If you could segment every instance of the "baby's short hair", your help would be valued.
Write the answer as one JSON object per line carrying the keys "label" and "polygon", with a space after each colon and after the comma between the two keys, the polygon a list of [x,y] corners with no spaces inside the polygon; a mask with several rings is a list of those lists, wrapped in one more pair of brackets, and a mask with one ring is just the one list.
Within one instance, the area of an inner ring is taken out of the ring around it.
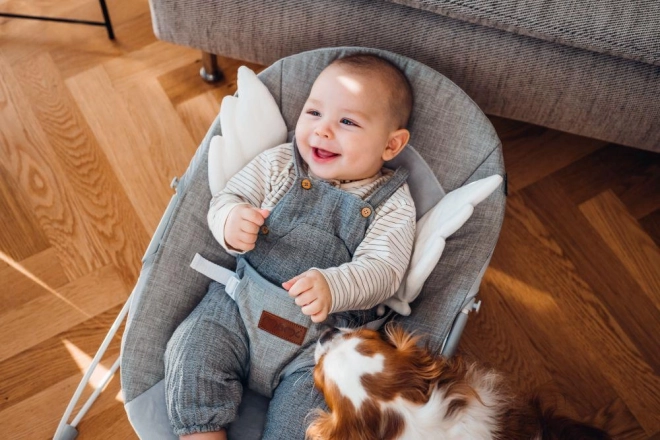
{"label": "baby's short hair", "polygon": [[384,80],[390,91],[389,102],[390,100],[390,111],[395,121],[399,126],[396,128],[403,128],[407,127],[412,110],[413,102],[413,94],[411,85],[401,70],[395,65],[389,61],[377,55],[365,53],[359,53],[346,56],[333,61],[330,65],[335,65],[344,66],[372,74],[375,72]]}

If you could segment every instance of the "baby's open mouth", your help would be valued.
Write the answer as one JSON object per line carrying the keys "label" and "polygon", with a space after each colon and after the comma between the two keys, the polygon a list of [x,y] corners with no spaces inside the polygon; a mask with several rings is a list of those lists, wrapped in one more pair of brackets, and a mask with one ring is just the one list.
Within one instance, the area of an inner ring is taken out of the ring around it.
{"label": "baby's open mouth", "polygon": [[321,159],[327,159],[339,156],[339,154],[333,153],[329,151],[314,147],[312,148],[314,156]]}

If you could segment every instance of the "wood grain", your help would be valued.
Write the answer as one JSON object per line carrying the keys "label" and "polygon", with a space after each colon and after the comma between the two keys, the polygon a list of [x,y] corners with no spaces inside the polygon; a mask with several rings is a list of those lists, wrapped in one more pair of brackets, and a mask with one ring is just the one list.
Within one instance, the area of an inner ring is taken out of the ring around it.
{"label": "wood grain", "polygon": [[[613,400],[617,394],[608,389],[599,389],[598,384],[606,380],[599,372],[590,368],[594,361],[589,344],[573,333],[575,329],[565,308],[581,307],[584,301],[592,295],[588,286],[576,272],[574,266],[564,256],[561,249],[540,221],[529,209],[520,194],[512,194],[508,201],[508,215],[501,234],[500,243],[492,259],[491,268],[486,274],[484,282],[492,282],[497,288],[492,292],[500,295],[499,301],[506,305],[509,310],[505,315],[515,317],[514,326],[524,331],[535,344],[535,348],[545,360],[544,364],[557,384],[559,391],[570,396],[571,390],[578,391],[575,395],[581,397],[574,405],[584,417]],[[581,331],[599,331],[582,324]],[[523,258],[530,266],[522,266]],[[562,345],[561,352],[555,349]],[[533,267],[533,272],[527,269]]]}
{"label": "wood grain", "polygon": [[[4,413],[5,409],[13,406],[29,398],[35,394],[74,375],[82,377],[81,368],[75,356],[79,350],[86,353],[89,357],[93,357],[119,311],[121,307],[117,306],[107,309],[96,316],[80,322],[56,335],[31,346],[12,357],[0,362],[0,376],[3,380],[0,384],[0,392],[2,396],[0,403],[0,414]],[[118,355],[120,342],[119,338],[115,338],[109,346],[104,359],[109,359],[103,363],[106,369],[110,367]],[[61,400],[50,403],[60,405],[63,411],[71,396],[61,396]],[[75,353],[70,350],[75,347]]]}
{"label": "wood grain", "polygon": [[[660,429],[660,413],[647,413],[647,408],[660,405],[660,378],[657,374],[660,360],[655,329],[660,320],[660,313],[646,295],[627,296],[622,300],[622,293],[641,290],[638,283],[629,275],[621,263],[589,225],[575,205],[566,206],[567,192],[549,177],[523,190],[523,196],[535,212],[544,222],[580,275],[592,288],[592,294],[584,294],[568,303],[564,309],[573,323],[583,319],[591,327],[590,331],[577,331],[575,337],[586,338],[594,354],[599,356],[602,371],[608,376],[612,385],[627,403],[645,430],[654,432]],[[533,204],[533,200],[543,200],[542,204]]]}
{"label": "wood grain", "polygon": [[20,260],[47,249],[50,245],[31,210],[29,201],[21,193],[16,191],[16,184],[7,173],[0,173],[0,223],[10,230],[20,232],[16,234],[4,234],[0,236],[0,247],[11,259]]}
{"label": "wood grain", "polygon": [[92,237],[95,241],[105,264],[113,263],[119,269],[128,285],[134,284],[137,279],[142,254],[149,237],[141,225],[133,207],[128,200],[102,151],[65,85],[49,55],[43,54],[30,60],[15,64],[14,69],[47,138],[54,154],[80,202],[80,211]]}
{"label": "wood grain", "polygon": [[[154,231],[171,195],[171,191],[168,187],[171,177],[159,170],[152,160],[146,135],[135,122],[127,104],[115,90],[103,66],[98,66],[66,81],[75,101],[83,113],[96,139],[139,217],[144,228],[149,234]],[[149,193],[150,197],[144,197],[145,193]],[[110,125],[115,129],[109,130]]]}
{"label": "wood grain", "polygon": [[0,270],[0,278],[4,287],[0,291],[0,302],[3,306],[3,312],[19,308],[33,299],[43,295],[50,289],[58,289],[68,283],[69,281],[57,257],[57,251],[53,248],[49,248],[21,261],[12,263],[13,265],[5,264]]}
{"label": "wood grain", "polygon": [[654,304],[656,309],[660,309],[660,253],[658,248],[652,240],[642,229],[623,203],[612,191],[608,190],[580,205],[580,209],[587,219],[628,271],[638,282],[643,290],[639,292],[629,292],[634,295],[645,293]]}
{"label": "wood grain", "polygon": [[[0,428],[18,439],[49,439],[84,371],[133,287],[141,266],[141,257],[172,194],[170,181],[183,173],[218,112],[223,97],[236,92],[236,68],[244,63],[257,71],[265,67],[220,57],[226,79],[212,86],[199,80],[200,52],[157,40],[152,31],[148,0],[116,0],[109,4],[117,39],[109,41],[103,28],[0,18],[0,304]],[[660,251],[660,155],[497,117],[490,117],[502,141],[509,182],[508,206],[500,239],[481,286],[482,312],[471,317],[458,350],[502,372],[514,389],[524,394],[540,390],[549,401],[558,403],[563,413],[603,427],[620,440],[660,439]],[[80,439],[136,439],[124,411],[116,376],[80,425]],[[98,1],[40,2],[17,0],[0,4],[8,12],[100,18]],[[121,331],[112,341],[101,366],[108,369],[119,352]]]}
{"label": "wood grain", "polygon": [[554,176],[561,185],[572,189],[567,193],[575,204],[580,204],[606,190],[610,189],[625,202],[629,210],[633,210],[635,219],[660,209],[658,171],[659,167],[657,158],[659,154],[630,148],[622,149],[617,145],[609,144],[590,155],[576,161],[556,172]]}
{"label": "wood grain", "polygon": [[176,110],[181,120],[192,137],[197,143],[201,143],[214,120],[218,116],[220,108],[220,101],[211,93],[207,92],[183,102],[176,106]]}
{"label": "wood grain", "polygon": [[640,225],[649,236],[649,237],[653,239],[656,245],[656,246],[660,246],[660,208],[652,213],[644,217],[639,220]]}
{"label": "wood grain", "polygon": [[103,266],[103,259],[96,248],[88,245],[92,242],[87,226],[79,214],[77,201],[63,171],[58,165],[38,119],[31,111],[28,99],[24,96],[14,73],[10,66],[0,57],[0,102],[4,103],[0,111],[0,126],[13,128],[3,132],[0,152],[3,158],[0,164],[0,170],[12,176],[17,185],[16,191],[21,191],[27,198],[44,234],[52,245],[58,249],[59,258],[70,279],[74,279]]}
{"label": "wood grain", "polygon": [[[62,332],[68,328],[104,312],[109,309],[125,302],[129,295],[129,291],[123,283],[120,276],[114,266],[110,265],[76,280],[56,290],[45,290],[42,294],[18,308],[14,308],[0,312],[0,321],[4,330],[0,334],[0,361],[7,359],[21,352],[26,348],[39,343]],[[49,319],[33,326],[34,316],[51,315]]]}
{"label": "wood grain", "polygon": [[[518,122],[514,124],[501,122],[502,118],[491,118],[503,143],[506,143],[507,148],[506,165],[516,170],[515,176],[509,176],[508,186],[511,191],[517,191],[574,162],[587,156],[607,144],[602,141],[567,134],[546,128]],[[532,148],[535,154],[528,154]]]}

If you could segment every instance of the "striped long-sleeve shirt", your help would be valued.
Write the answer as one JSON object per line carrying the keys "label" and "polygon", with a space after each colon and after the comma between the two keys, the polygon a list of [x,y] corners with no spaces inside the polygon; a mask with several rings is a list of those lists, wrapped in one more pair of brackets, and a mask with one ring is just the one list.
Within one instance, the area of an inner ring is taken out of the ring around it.
{"label": "striped long-sleeve shirt", "polygon": [[[318,269],[329,283],[332,300],[331,313],[349,310],[368,309],[384,302],[395,295],[409,264],[415,233],[415,208],[407,184],[403,184],[388,200],[375,209],[375,217],[367,230],[365,237],[356,250],[351,261],[337,267]],[[247,204],[263,209],[272,209],[290,189],[296,177],[292,154],[292,145],[288,143],[268,150],[262,153],[229,180],[224,190],[212,197],[208,216],[209,226],[214,236],[227,251],[234,255],[238,254],[227,246],[224,237],[224,227],[230,210],[239,204]],[[394,171],[384,168],[376,175],[363,180],[344,183],[337,181],[329,181],[334,186],[365,199],[389,179]],[[398,305],[401,301],[387,301]]]}

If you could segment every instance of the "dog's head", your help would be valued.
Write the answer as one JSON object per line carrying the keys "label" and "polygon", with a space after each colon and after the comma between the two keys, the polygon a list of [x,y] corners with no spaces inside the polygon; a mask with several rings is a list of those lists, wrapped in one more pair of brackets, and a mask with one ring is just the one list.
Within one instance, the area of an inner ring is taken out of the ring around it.
{"label": "dog's head", "polygon": [[372,439],[395,438],[404,430],[404,419],[398,411],[396,402],[402,399],[415,405],[427,402],[443,368],[443,361],[435,357],[427,350],[417,345],[417,339],[398,327],[387,326],[385,338],[378,332],[365,329],[354,330],[334,329],[325,332],[317,344],[315,356],[316,362],[314,377],[316,386],[324,395],[331,413],[319,412],[307,431],[308,438],[321,440],[342,439]]}
{"label": "dog's head", "polygon": [[547,407],[543,408],[537,399],[532,406],[524,405],[505,389],[498,374],[491,370],[482,369],[458,356],[448,360],[434,354],[427,348],[418,344],[418,339],[397,326],[387,326],[384,336],[377,332],[364,329],[355,330],[333,329],[323,334],[316,346],[314,378],[316,386],[323,394],[331,412],[316,411],[316,417],[307,430],[307,438],[314,440],[370,440],[408,438],[536,438],[542,428],[549,439],[551,434],[557,436],[551,438],[610,439],[606,432],[564,417],[556,416]]}

